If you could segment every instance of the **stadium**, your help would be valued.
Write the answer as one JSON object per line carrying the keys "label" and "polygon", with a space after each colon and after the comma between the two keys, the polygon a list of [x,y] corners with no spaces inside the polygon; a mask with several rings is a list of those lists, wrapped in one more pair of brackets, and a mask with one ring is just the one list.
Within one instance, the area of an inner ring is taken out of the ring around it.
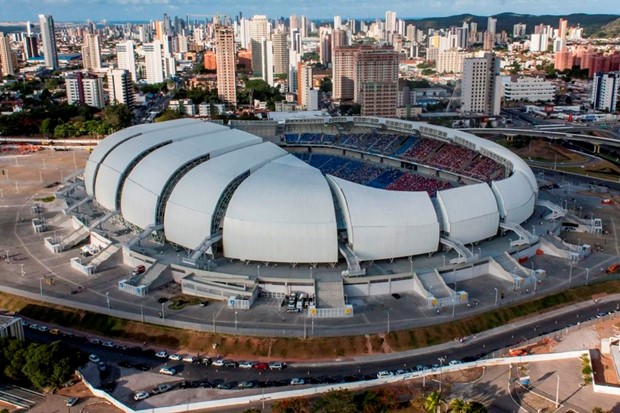
{"label": "stadium", "polygon": [[[343,117],[269,122],[239,122],[231,127],[199,120],[185,119],[131,127],[108,136],[91,152],[84,173],[85,196],[103,216],[88,228],[107,244],[121,243],[126,265],[146,264],[148,275],[122,281],[118,287],[139,296],[158,285],[157,280],[173,279],[181,284],[185,293],[228,300],[233,308],[249,308],[260,294],[278,296],[301,290],[326,299],[311,303],[314,316],[320,307],[337,308],[348,316],[352,310],[339,300],[344,295],[388,293],[395,287],[407,290],[425,289],[415,279],[414,264],[416,257],[430,256],[439,251],[451,251],[451,266],[478,262],[484,257],[474,253],[473,245],[509,230],[517,234],[521,244],[532,244],[536,238],[520,225],[534,214],[538,188],[535,176],[523,160],[499,144],[456,130],[422,123],[371,117]],[[384,260],[387,265],[404,260],[412,264],[406,275],[393,270],[383,277],[367,274],[365,264]],[[105,220],[127,229],[129,237],[112,239],[111,230],[101,231]],[[310,275],[299,275],[301,267],[310,269]],[[384,281],[390,284],[389,291],[379,287]],[[437,300],[427,291],[423,292],[437,305]],[[335,294],[336,304],[326,298]]]}

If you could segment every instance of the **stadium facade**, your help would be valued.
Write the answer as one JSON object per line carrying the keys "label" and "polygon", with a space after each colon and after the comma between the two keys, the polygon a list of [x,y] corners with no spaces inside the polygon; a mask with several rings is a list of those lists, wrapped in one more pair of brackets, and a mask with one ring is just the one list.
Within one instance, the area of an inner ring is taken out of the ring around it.
{"label": "stadium facade", "polygon": [[[471,244],[495,236],[502,225],[518,226],[533,214],[538,188],[534,174],[524,161],[504,147],[464,132],[424,123],[369,117],[341,117],[322,120],[325,124],[348,124],[366,126],[418,137],[475,153],[476,159],[491,160],[501,166],[503,173],[485,180],[425,165],[423,160],[407,160],[394,153],[373,156],[383,162],[412,168],[452,180],[454,187],[437,190],[433,197],[427,191],[394,191],[357,184],[322,171],[282,148],[288,142],[281,137],[282,145],[266,141],[252,134],[213,123],[187,119],[131,127],[108,136],[93,151],[87,162],[84,179],[87,194],[103,209],[114,212],[136,230],[159,232],[171,243],[199,255],[219,253],[230,259],[249,262],[302,264],[337,263],[341,255],[351,254],[358,262],[413,256],[438,251],[444,239],[458,245]],[[329,143],[321,142],[320,147],[331,148]],[[308,143],[299,146],[312,148]]]}

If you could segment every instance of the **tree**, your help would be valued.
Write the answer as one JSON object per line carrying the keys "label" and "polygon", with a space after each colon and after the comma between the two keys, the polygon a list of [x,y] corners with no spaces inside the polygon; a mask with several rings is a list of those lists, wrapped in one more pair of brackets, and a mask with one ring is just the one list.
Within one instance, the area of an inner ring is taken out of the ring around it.
{"label": "tree", "polygon": [[320,88],[321,92],[328,93],[332,92],[333,87],[332,82],[330,78],[326,77],[321,80]]}
{"label": "tree", "polygon": [[472,402],[468,402],[466,408],[465,413],[487,413],[488,411],[486,407],[482,403],[475,401],[470,401]]}
{"label": "tree", "polygon": [[385,413],[393,411],[398,408],[398,397],[392,390],[386,389],[380,389],[376,391],[367,391],[362,395],[361,406],[361,411],[364,413]]}
{"label": "tree", "polygon": [[452,398],[449,404],[450,410],[450,411],[456,413],[464,413],[466,412],[466,408],[469,404],[462,399],[458,398]]}
{"label": "tree", "polygon": [[57,123],[56,119],[49,118],[45,118],[42,122],[40,128],[40,133],[44,135],[49,137],[53,136],[54,130],[57,125]]}
{"label": "tree", "polygon": [[354,402],[353,394],[347,390],[339,390],[335,391],[331,391],[315,401],[312,407],[312,413],[330,413],[334,412],[343,413],[356,413],[358,410]]}
{"label": "tree", "polygon": [[437,391],[435,391],[427,396],[424,401],[424,408],[427,413],[436,413],[442,401],[441,393]]}
{"label": "tree", "polygon": [[103,121],[107,129],[111,129],[112,131],[116,131],[127,127],[131,125],[132,119],[132,114],[130,108],[123,104],[114,104],[116,105],[107,106],[104,111],[103,116]]}
{"label": "tree", "polygon": [[155,117],[155,122],[160,122],[177,119],[182,118],[183,116],[179,111],[170,109],[165,109],[156,119]]}
{"label": "tree", "polygon": [[310,413],[310,405],[308,400],[304,398],[293,398],[291,399],[285,399],[276,401],[273,405],[272,410],[273,413]]}

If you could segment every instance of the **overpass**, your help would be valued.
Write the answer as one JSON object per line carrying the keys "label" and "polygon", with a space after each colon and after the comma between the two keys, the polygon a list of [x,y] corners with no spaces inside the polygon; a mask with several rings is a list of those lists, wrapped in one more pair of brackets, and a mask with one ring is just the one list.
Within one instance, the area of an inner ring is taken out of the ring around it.
{"label": "overpass", "polygon": [[534,129],[512,128],[464,128],[458,129],[476,135],[496,135],[500,134],[506,136],[509,141],[518,136],[539,137],[556,140],[566,140],[590,143],[594,146],[593,153],[600,153],[600,145],[606,145],[620,147],[620,139],[605,137],[600,137],[576,133],[572,133],[565,131],[554,131],[547,129]]}

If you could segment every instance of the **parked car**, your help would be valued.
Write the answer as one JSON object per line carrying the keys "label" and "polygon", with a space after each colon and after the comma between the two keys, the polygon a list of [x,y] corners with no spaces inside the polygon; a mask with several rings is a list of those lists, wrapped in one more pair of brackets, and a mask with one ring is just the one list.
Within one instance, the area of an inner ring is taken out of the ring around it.
{"label": "parked car", "polygon": [[392,377],[394,376],[394,373],[393,373],[389,371],[381,371],[377,373],[377,378],[380,379]]}
{"label": "parked car", "polygon": [[39,331],[44,332],[46,332],[50,329],[46,326],[42,325],[41,324],[38,328]]}
{"label": "parked car", "polygon": [[176,370],[174,368],[170,367],[171,368],[166,367],[162,367],[159,371],[160,374],[168,375],[172,376],[176,374]]}
{"label": "parked car", "polygon": [[269,364],[269,369],[274,370],[280,370],[284,368],[285,364],[281,362],[273,362]]}
{"label": "parked car", "polygon": [[168,391],[172,388],[171,387],[169,384],[163,383],[165,384],[160,384],[155,387],[152,391],[152,394],[160,394]]}
{"label": "parked car", "polygon": [[198,359],[197,357],[190,355],[185,355],[182,359],[182,361],[189,363],[193,363],[197,361]]}
{"label": "parked car", "polygon": [[58,335],[60,334],[60,330],[56,328],[52,328],[54,329],[50,329],[49,333],[53,335]]}
{"label": "parked car", "polygon": [[218,367],[222,367],[224,364],[224,360],[222,359],[215,359],[217,360],[213,360],[212,365]]}
{"label": "parked car", "polygon": [[146,271],[146,267],[143,265],[138,265],[137,267],[136,265],[132,271],[132,276],[138,275],[143,273]]}
{"label": "parked car", "polygon": [[258,363],[254,365],[254,367],[255,369],[264,370],[269,368],[269,364],[265,363]]}
{"label": "parked car", "polygon": [[290,382],[290,385],[301,385],[305,384],[305,380],[301,378],[292,378]]}
{"label": "parked car", "polygon": [[102,346],[110,348],[114,348],[115,346],[113,342],[109,341],[105,341],[101,343]]}
{"label": "parked car", "polygon": [[151,395],[147,392],[141,391],[134,394],[134,400],[136,401],[140,401],[145,399],[149,397]]}
{"label": "parked car", "polygon": [[162,358],[168,358],[168,353],[165,351],[164,350],[157,352],[155,355],[155,357]]}
{"label": "parked car", "polygon": [[242,389],[251,388],[255,386],[255,382],[253,381],[242,381],[238,386],[238,388]]}
{"label": "parked car", "polygon": [[98,363],[100,360],[100,359],[97,355],[93,354],[90,354],[89,356],[89,360],[94,363]]}
{"label": "parked car", "polygon": [[71,407],[75,405],[78,401],[79,399],[76,397],[70,397],[66,399],[66,406]]}
{"label": "parked car", "polygon": [[178,354],[170,354],[168,357],[169,359],[174,361],[178,361],[182,360],[182,356]]}
{"label": "parked car", "polygon": [[243,361],[245,362],[241,362],[239,365],[240,368],[249,369],[253,368],[254,367],[254,363],[249,361]]}
{"label": "parked car", "polygon": [[238,363],[234,361],[230,360],[226,360],[225,362],[224,360],[223,366],[228,368],[233,367],[235,368],[238,367]]}

